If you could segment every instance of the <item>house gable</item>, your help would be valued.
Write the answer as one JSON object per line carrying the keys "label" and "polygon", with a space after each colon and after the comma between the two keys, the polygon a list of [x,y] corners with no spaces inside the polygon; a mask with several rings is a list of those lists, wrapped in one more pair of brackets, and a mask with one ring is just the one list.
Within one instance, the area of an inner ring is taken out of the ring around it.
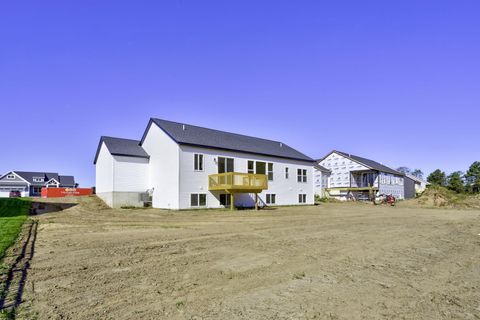
{"label": "house gable", "polygon": [[329,187],[350,187],[350,171],[370,170],[371,169],[352,159],[348,158],[341,154],[334,152],[332,152],[320,160],[319,164],[327,169],[331,171]]}
{"label": "house gable", "polygon": [[55,179],[53,178],[49,180],[45,183],[45,187],[46,186],[56,185],[57,187],[61,184]]}
{"label": "house gable", "polygon": [[5,175],[0,176],[0,183],[5,184],[12,184],[14,183],[18,185],[19,184],[31,184],[22,177],[13,171],[10,171],[4,174]]}
{"label": "house gable", "polygon": [[120,156],[131,157],[144,158],[148,160],[149,156],[141,146],[140,141],[136,140],[120,138],[114,137],[102,136],[99,141],[93,164],[96,164],[98,159],[101,148],[104,146],[111,155]]}

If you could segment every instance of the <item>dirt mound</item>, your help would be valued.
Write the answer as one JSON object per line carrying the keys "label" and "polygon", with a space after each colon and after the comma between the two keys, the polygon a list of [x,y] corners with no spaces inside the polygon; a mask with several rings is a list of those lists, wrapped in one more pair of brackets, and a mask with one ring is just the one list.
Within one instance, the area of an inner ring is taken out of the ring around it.
{"label": "dirt mound", "polygon": [[434,186],[429,188],[418,198],[407,202],[410,204],[415,204],[424,207],[436,207],[449,208],[480,209],[480,195],[475,195],[475,196],[463,194],[459,194],[455,192],[442,187],[436,187]]}

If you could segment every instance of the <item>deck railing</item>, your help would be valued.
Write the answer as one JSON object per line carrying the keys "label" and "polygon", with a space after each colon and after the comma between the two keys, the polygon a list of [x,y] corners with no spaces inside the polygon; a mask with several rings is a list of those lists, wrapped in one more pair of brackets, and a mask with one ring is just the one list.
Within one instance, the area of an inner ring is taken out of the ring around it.
{"label": "deck railing", "polygon": [[209,190],[221,190],[243,192],[260,192],[263,190],[268,189],[268,182],[267,175],[261,174],[253,174],[233,172],[226,173],[216,174],[209,175]]}

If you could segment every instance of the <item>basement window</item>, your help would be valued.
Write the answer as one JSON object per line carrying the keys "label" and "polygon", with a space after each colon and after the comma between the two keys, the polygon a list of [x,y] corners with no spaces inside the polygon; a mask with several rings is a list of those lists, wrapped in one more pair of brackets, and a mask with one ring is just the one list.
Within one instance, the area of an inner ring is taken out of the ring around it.
{"label": "basement window", "polygon": [[276,202],[276,194],[266,194],[266,203],[269,204],[275,204]]}
{"label": "basement window", "polygon": [[306,194],[299,194],[299,203],[302,204],[306,203]]}
{"label": "basement window", "polygon": [[191,207],[205,207],[206,205],[206,194],[191,194]]}

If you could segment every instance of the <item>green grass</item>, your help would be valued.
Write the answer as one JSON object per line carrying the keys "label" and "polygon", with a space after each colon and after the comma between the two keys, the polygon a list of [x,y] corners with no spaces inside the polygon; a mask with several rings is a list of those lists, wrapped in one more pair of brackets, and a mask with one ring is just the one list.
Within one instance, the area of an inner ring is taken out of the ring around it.
{"label": "green grass", "polygon": [[23,224],[27,218],[30,206],[30,200],[26,199],[8,198],[0,198],[0,261],[4,256],[6,251],[16,240]]}

